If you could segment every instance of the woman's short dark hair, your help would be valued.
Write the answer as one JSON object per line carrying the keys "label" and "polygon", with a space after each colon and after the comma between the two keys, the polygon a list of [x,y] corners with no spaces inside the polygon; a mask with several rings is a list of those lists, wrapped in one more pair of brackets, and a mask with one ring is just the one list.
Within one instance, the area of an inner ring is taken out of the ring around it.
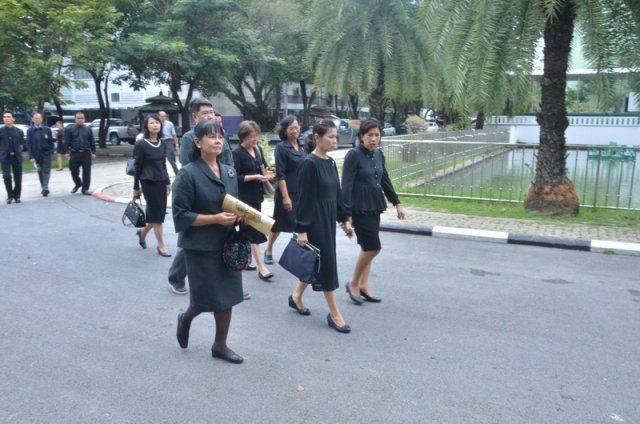
{"label": "woman's short dark hair", "polygon": [[238,132],[237,134],[241,144],[244,139],[254,132],[258,134],[260,133],[260,127],[255,121],[245,120],[240,123],[238,128]]}
{"label": "woman's short dark hair", "polygon": [[382,131],[382,127],[377,119],[373,118],[369,118],[361,122],[360,127],[358,133],[358,138],[361,144],[363,142],[362,137],[363,136],[371,130],[371,129],[378,128],[381,133]]}
{"label": "woman's short dark hair", "polygon": [[297,121],[297,117],[293,115],[290,115],[281,120],[280,125],[279,136],[281,140],[287,140],[287,130],[290,125],[295,121]]}
{"label": "woman's short dark hair", "polygon": [[162,122],[160,119],[159,115],[155,113],[150,113],[152,114],[147,115],[144,122],[143,133],[144,138],[148,138],[150,134],[149,128],[148,126],[150,118],[155,120],[161,124],[160,129],[160,131],[158,135],[158,140],[162,139],[163,134],[162,133]]}
{"label": "woman's short dark hair", "polygon": [[321,137],[325,135],[328,131],[328,130],[332,128],[337,129],[336,125],[332,119],[322,119],[315,122],[313,128],[312,133],[315,137],[316,134],[320,136]]}
{"label": "woman's short dark hair", "polygon": [[[222,136],[224,135],[222,127],[213,121],[209,120],[205,120],[197,124],[194,129],[194,139],[202,140],[203,137],[208,136],[218,135]],[[201,157],[201,152],[199,148],[194,143],[194,147],[190,155],[190,160],[193,162]]]}

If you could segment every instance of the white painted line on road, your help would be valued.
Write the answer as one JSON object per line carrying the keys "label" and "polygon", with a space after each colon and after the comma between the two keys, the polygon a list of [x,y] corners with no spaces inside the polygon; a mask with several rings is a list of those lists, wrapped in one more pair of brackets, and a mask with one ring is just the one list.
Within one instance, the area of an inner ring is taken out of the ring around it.
{"label": "white painted line on road", "polygon": [[591,240],[591,252],[607,252],[611,251],[615,253],[630,255],[636,255],[640,256],[640,243],[619,242],[613,241],[595,240]]}
{"label": "white painted line on road", "polygon": [[482,241],[489,241],[506,243],[508,239],[508,232],[470,229],[450,227],[440,226],[435,226],[432,230],[432,235],[435,237],[440,237],[456,239],[470,239]]}

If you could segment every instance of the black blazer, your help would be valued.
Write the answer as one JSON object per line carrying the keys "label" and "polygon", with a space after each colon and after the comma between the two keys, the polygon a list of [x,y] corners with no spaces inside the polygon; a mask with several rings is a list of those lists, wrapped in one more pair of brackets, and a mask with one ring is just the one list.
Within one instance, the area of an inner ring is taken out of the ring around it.
{"label": "black blazer", "polygon": [[55,141],[50,127],[42,125],[39,128],[33,125],[27,129],[27,150],[31,159],[40,159],[47,156],[52,155],[55,149]]}
{"label": "black blazer", "polygon": [[4,162],[12,151],[19,161],[22,161],[22,148],[24,137],[23,131],[13,125],[11,128],[5,126],[0,129],[0,162]]}
{"label": "black blazer", "polygon": [[261,204],[264,200],[264,195],[262,183],[258,180],[245,181],[246,176],[251,175],[262,174],[260,165],[267,166],[262,153],[262,149],[258,145],[255,159],[244,147],[240,146],[233,151],[233,158],[237,175],[238,181],[239,199],[244,202],[251,205]]}
{"label": "black blazer", "polygon": [[359,144],[347,153],[343,162],[342,185],[342,193],[345,207],[354,214],[378,214],[386,210],[387,206],[384,196],[395,206],[400,203],[398,196],[394,189],[386,169],[384,155],[380,149],[375,149],[372,153],[363,146]]}
{"label": "black blazer", "polygon": [[184,249],[203,251],[213,251],[222,250],[228,231],[232,228],[219,225],[210,225],[194,227],[192,225],[198,214],[217,214],[222,212],[222,201],[227,193],[237,198],[238,189],[235,169],[218,161],[220,168],[220,179],[216,176],[208,165],[201,158],[181,168],[173,184],[172,197],[172,208],[175,230],[179,233],[178,246]]}
{"label": "black blazer", "polygon": [[137,191],[140,187],[139,180],[156,181],[160,181],[164,182],[168,185],[170,181],[166,166],[166,140],[160,140],[157,147],[152,146],[145,139],[135,142],[133,154],[135,161],[134,188]]}

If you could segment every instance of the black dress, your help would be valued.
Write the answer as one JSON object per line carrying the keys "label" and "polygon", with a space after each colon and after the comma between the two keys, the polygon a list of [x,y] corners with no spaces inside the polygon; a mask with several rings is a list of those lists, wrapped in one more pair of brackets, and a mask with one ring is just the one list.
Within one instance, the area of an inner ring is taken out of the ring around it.
{"label": "black dress", "polygon": [[295,228],[295,214],[298,202],[299,182],[299,177],[298,173],[299,167],[306,155],[304,148],[300,144],[296,150],[289,140],[282,140],[276,147],[274,155],[276,163],[276,181],[284,180],[287,185],[287,190],[293,206],[291,212],[284,209],[283,202],[283,198],[278,184],[274,196],[274,209],[273,216],[275,223],[271,232],[293,232]]}
{"label": "black dress", "polygon": [[[233,151],[233,161],[237,173],[238,183],[239,200],[247,204],[257,210],[261,212],[261,205],[264,200],[264,195],[261,181],[257,180],[246,181],[245,177],[251,175],[262,174],[261,165],[265,165],[263,155],[259,152],[254,151],[255,158],[242,146],[240,146]],[[249,226],[241,225],[240,230],[245,237],[252,243],[259,244],[266,242],[267,240],[266,236],[260,232]]]}
{"label": "black dress", "polygon": [[313,291],[333,291],[339,287],[336,254],[336,221],[345,222],[349,216],[342,199],[339,177],[334,160],[330,158],[323,159],[314,154],[310,154],[301,163],[299,173],[299,197],[296,212],[296,232],[306,232],[309,242],[320,249],[320,269],[317,283],[312,285]]}
{"label": "black dress", "polygon": [[166,168],[166,155],[164,141],[160,140],[154,143],[144,139],[135,143],[133,154],[135,161],[134,190],[139,190],[141,185],[146,202],[146,217],[147,223],[164,223],[167,206],[167,186],[171,183]]}

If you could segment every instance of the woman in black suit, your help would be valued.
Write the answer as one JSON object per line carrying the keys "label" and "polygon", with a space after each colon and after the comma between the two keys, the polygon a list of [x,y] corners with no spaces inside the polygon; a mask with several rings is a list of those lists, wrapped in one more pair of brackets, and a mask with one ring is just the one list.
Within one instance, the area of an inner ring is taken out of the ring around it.
{"label": "woman in black suit", "polygon": [[363,300],[376,303],[380,302],[381,298],[374,296],[369,287],[369,276],[373,259],[379,254],[381,247],[379,235],[380,215],[387,207],[385,196],[396,208],[398,219],[405,219],[405,211],[393,187],[385,166],[385,159],[379,147],[382,129],[380,124],[376,119],[370,118],[361,123],[358,135],[360,144],[346,154],[343,164],[342,183],[342,193],[345,206],[351,213],[353,226],[361,248],[351,281],[346,285],[346,290],[352,302],[358,305],[362,304]]}
{"label": "woman in black suit", "polygon": [[146,119],[144,125],[144,138],[137,142],[134,147],[135,168],[133,197],[139,197],[144,194],[146,205],[146,217],[147,225],[142,229],[137,231],[138,241],[141,247],[146,249],[146,237],[149,231],[153,230],[158,244],[157,249],[158,254],[164,257],[171,257],[163,239],[163,226],[167,205],[167,197],[171,189],[170,181],[166,166],[165,148],[161,133],[162,129],[162,124],[157,114],[149,114]]}
{"label": "woman in black suit", "polygon": [[[261,212],[261,205],[264,200],[263,182],[268,182],[273,176],[270,171],[262,172],[267,166],[262,150],[258,144],[260,133],[260,126],[255,121],[242,121],[239,126],[238,131],[240,146],[232,152],[238,179],[239,199],[255,209]],[[274,276],[266,267],[261,257],[259,244],[263,243],[268,240],[263,234],[249,226],[242,226],[241,230],[251,242],[252,255],[257,265],[258,275],[261,280],[268,281]]]}
{"label": "woman in black suit", "polygon": [[172,210],[175,228],[179,234],[178,245],[184,250],[190,294],[190,304],[185,312],[178,315],[177,332],[177,339],[181,348],[187,348],[191,321],[202,312],[213,312],[216,324],[215,339],[211,349],[212,356],[236,364],[243,363],[243,358],[228,347],[226,343],[232,315],[232,307],[243,301],[242,273],[229,270],[224,263],[222,252],[227,235],[231,228],[239,222],[239,217],[234,214],[222,211],[222,202],[227,193],[237,198],[237,179],[235,169],[218,161],[223,148],[223,129],[212,121],[203,121],[194,127],[194,149],[192,155],[192,162],[182,168],[174,182]]}
{"label": "woman in black suit", "polygon": [[272,229],[264,255],[264,263],[273,264],[272,250],[275,242],[281,232],[293,232],[295,228],[295,213],[298,196],[298,168],[307,154],[304,149],[297,141],[300,134],[300,126],[295,116],[288,116],[281,121],[279,134],[281,141],[276,147],[274,155],[276,163],[276,175],[277,185],[274,197],[274,211],[273,216],[275,223]]}

